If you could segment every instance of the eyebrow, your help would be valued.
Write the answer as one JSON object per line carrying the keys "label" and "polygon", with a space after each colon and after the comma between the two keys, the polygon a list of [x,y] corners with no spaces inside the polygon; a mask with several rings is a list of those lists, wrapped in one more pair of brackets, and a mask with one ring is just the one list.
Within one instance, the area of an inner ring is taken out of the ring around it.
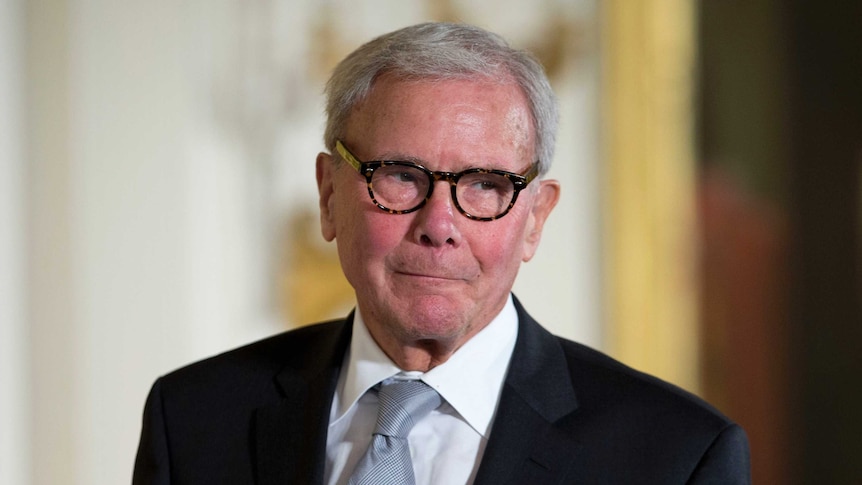
{"label": "eyebrow", "polygon": [[[427,161],[419,157],[404,155],[397,152],[388,152],[381,156],[370,159],[369,161],[391,161],[408,162],[420,165],[428,169],[427,165]],[[501,168],[501,164],[491,162],[493,163],[482,165],[475,163],[469,163],[458,170],[451,171],[456,173],[473,169],[480,169],[497,170],[520,174],[523,171],[515,172]],[[522,171],[529,170],[530,167],[528,167]]]}
{"label": "eyebrow", "polygon": [[394,161],[409,162],[425,166],[426,161],[418,157],[401,154],[397,152],[390,152],[378,157],[373,158],[371,161]]}

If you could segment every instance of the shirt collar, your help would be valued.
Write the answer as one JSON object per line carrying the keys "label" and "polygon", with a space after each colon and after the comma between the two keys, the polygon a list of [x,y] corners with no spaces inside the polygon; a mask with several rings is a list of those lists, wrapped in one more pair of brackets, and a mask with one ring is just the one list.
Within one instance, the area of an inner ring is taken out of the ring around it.
{"label": "shirt collar", "polygon": [[487,439],[517,335],[517,313],[510,295],[500,313],[483,329],[469,340],[444,363],[425,373],[405,373],[394,364],[378,346],[369,333],[357,307],[354,318],[352,339],[340,374],[331,424],[343,417],[365,392],[383,380],[398,374],[407,374],[420,379],[437,390],[464,420],[481,435]]}

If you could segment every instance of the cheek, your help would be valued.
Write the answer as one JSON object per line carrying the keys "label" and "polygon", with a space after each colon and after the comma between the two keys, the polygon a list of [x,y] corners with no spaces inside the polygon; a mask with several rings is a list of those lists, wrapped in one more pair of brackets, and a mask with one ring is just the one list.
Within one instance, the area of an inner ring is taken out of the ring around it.
{"label": "cheek", "polygon": [[386,256],[392,252],[402,240],[404,236],[404,230],[402,222],[406,222],[407,217],[387,214],[369,204],[356,204],[354,199],[351,204],[343,204],[338,221],[338,230],[336,238],[342,263],[346,270],[353,273],[373,271],[382,267],[382,263]]}
{"label": "cheek", "polygon": [[398,222],[404,222],[410,218],[400,215],[393,215],[387,214],[375,208],[371,211],[365,213],[358,217],[363,225],[361,229],[365,239],[366,248],[369,258],[375,262],[384,258],[392,252],[404,239],[405,228]]}
{"label": "cheek", "polygon": [[[523,238],[522,223],[516,224],[504,225],[491,231],[487,230],[481,232],[472,238],[471,248],[474,256],[479,262],[485,274],[501,276],[517,270],[521,261],[523,250]],[[506,217],[514,215],[510,213]]]}

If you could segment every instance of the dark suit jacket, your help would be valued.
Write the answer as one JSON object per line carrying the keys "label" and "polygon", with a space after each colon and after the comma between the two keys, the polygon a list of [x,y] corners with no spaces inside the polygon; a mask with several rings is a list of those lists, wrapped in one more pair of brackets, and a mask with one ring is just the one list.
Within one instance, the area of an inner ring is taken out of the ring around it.
{"label": "dark suit jacket", "polygon": [[[518,337],[487,447],[475,481],[477,485],[574,484],[726,484],[749,483],[748,443],[743,430],[699,399],[675,387],[631,369],[592,349],[554,336],[538,325],[516,300],[519,322]],[[352,316],[347,319],[297,329],[191,365],[163,377],[154,384],[144,411],[143,429],[134,472],[133,484],[322,484],[329,413],[341,363],[350,339]]]}

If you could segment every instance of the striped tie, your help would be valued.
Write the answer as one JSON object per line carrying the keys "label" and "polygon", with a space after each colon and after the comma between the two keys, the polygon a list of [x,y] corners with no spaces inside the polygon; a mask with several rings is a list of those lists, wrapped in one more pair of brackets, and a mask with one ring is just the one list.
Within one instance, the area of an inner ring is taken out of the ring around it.
{"label": "striped tie", "polygon": [[372,441],[366,453],[358,464],[349,481],[349,485],[415,485],[415,480],[407,437],[414,424],[441,405],[441,397],[436,391],[421,381],[415,380],[400,381],[396,380],[388,384],[382,384],[378,393],[379,400],[377,422]]}

